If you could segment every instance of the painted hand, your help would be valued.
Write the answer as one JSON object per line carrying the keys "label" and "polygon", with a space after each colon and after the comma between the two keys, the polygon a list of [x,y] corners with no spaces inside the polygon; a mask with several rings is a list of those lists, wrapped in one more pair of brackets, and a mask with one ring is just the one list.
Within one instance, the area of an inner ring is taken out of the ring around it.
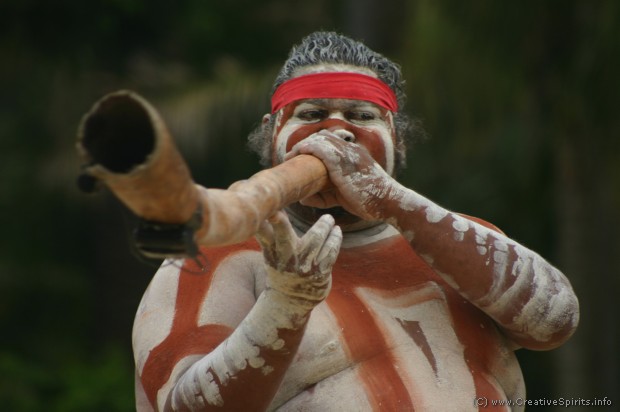
{"label": "painted hand", "polygon": [[270,219],[262,223],[256,237],[261,245],[267,270],[267,288],[277,291],[293,299],[301,305],[310,310],[327,297],[331,286],[331,273],[332,267],[338,255],[342,239],[342,233],[339,227],[335,225],[333,217],[329,215],[323,215],[300,239],[295,233],[286,215],[282,212],[278,212]]}
{"label": "painted hand", "polygon": [[332,190],[327,190],[302,200],[303,205],[312,207],[323,208],[342,206],[351,213],[368,220],[381,220],[381,204],[398,184],[375,160],[364,147],[354,142],[345,141],[327,130],[323,130],[297,143],[286,156],[285,160],[300,154],[309,154],[317,157],[322,160],[328,170],[330,179],[334,186]]}

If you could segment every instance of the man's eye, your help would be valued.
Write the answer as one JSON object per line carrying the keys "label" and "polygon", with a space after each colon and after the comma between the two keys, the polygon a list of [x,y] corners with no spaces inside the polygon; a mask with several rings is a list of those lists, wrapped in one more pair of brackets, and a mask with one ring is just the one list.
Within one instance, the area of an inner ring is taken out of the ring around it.
{"label": "man's eye", "polygon": [[349,120],[356,121],[363,121],[361,122],[371,121],[375,119],[376,117],[374,113],[367,111],[351,111],[347,113],[347,117]]}
{"label": "man's eye", "polygon": [[301,119],[301,120],[310,121],[314,121],[321,120],[327,117],[327,111],[323,110],[315,109],[311,110],[304,110],[297,114],[297,117]]}

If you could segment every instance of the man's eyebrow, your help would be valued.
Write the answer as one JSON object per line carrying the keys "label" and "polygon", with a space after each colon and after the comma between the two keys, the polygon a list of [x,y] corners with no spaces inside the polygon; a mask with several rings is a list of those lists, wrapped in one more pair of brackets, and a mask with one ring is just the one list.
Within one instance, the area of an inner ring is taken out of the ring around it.
{"label": "man's eyebrow", "polygon": [[345,107],[346,109],[355,108],[362,106],[367,107],[376,107],[373,103],[367,101],[359,100],[342,99],[324,98],[314,98],[310,99],[305,99],[300,103],[304,103],[324,107],[332,107],[337,105]]}
{"label": "man's eyebrow", "polygon": [[300,101],[297,104],[297,106],[305,105],[324,106],[326,101],[329,99],[305,99]]}

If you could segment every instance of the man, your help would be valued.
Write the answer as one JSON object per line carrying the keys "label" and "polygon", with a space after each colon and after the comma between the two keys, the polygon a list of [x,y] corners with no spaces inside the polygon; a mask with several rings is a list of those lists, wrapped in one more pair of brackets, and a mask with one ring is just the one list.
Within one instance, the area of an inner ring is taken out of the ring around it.
{"label": "man", "polygon": [[148,288],[136,316],[134,332],[137,410],[168,410],[395,411],[428,410],[463,411],[525,397],[523,378],[514,351],[521,347],[539,350],[554,349],[569,338],[578,324],[578,302],[566,277],[537,254],[512,240],[488,223],[453,213],[398,183],[394,177],[404,162],[404,134],[409,127],[402,112],[404,97],[398,66],[361,44],[338,34],[318,32],[307,37],[291,53],[274,85],[271,114],[265,115],[261,129],[250,137],[266,164],[277,164],[299,154],[311,154],[323,160],[334,187],[293,205],[264,222],[256,239],[234,246],[204,250],[204,267],[187,260],[182,268],[165,263]]}

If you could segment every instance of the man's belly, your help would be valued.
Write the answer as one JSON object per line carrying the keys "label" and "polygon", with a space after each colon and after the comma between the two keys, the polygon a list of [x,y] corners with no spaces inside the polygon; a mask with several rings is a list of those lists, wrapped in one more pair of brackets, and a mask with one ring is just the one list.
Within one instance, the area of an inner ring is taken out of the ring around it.
{"label": "man's belly", "polygon": [[[280,412],[291,411],[342,411],[459,411],[476,410],[475,401],[485,394],[477,395],[471,384],[462,385],[464,382],[450,383],[437,383],[436,387],[426,393],[415,387],[406,385],[404,391],[395,390],[389,381],[380,381],[381,377],[376,377],[378,381],[374,388],[375,392],[369,394],[368,389],[360,375],[360,365],[349,368],[326,378],[299,393],[279,407],[274,409]],[[498,395],[501,400],[507,397],[495,381],[495,387],[492,397],[486,399],[497,399]],[[507,408],[488,408],[493,411],[510,410]]]}
{"label": "man's belly", "polygon": [[513,353],[507,350],[501,351],[503,359],[497,359],[497,366],[481,364],[480,359],[468,356],[468,351],[457,335],[444,295],[436,284],[430,283],[388,294],[365,288],[357,288],[352,296],[347,296],[346,307],[332,298],[331,304],[322,304],[313,312],[302,344],[272,406],[273,410],[317,411],[342,410],[360,411],[383,410],[389,411],[428,410],[471,410],[475,398],[485,396],[494,400],[523,394],[521,373]]}
{"label": "man's belly", "polygon": [[[295,396],[276,410],[279,411],[319,411],[323,412],[330,411],[373,411],[373,402],[367,395],[365,388],[360,382],[356,368],[350,368],[324,379],[311,387],[304,390]],[[402,408],[396,409],[391,408],[387,409],[388,405],[378,405],[385,410],[400,410],[404,411],[408,410],[408,402],[397,399],[393,399],[390,404],[398,404],[402,402]]]}

